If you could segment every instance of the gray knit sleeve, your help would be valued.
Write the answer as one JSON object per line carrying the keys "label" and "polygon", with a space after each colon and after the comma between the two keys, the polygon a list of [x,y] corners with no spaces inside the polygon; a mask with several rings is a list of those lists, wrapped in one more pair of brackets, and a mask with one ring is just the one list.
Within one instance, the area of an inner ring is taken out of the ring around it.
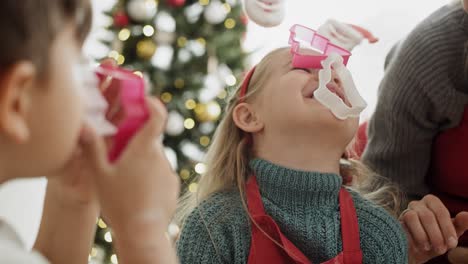
{"label": "gray knit sleeve", "polygon": [[437,132],[437,124],[430,119],[427,113],[433,108],[428,97],[422,93],[420,85],[415,81],[408,78],[393,76],[390,72],[382,83],[378,104],[368,126],[368,144],[363,157],[364,162],[380,175],[387,177],[401,185],[405,191],[412,195],[422,195],[428,192],[425,182],[425,178],[429,165],[432,141]]}
{"label": "gray knit sleeve", "polygon": [[463,45],[468,36],[463,27],[466,16],[460,5],[445,6],[433,14],[424,21],[411,33],[402,44],[394,60],[389,66],[379,88],[379,95],[376,110],[369,123],[368,130],[368,144],[362,160],[379,174],[389,178],[400,184],[403,189],[412,198],[417,198],[428,193],[429,189],[426,183],[426,176],[430,168],[431,151],[433,142],[439,133],[449,128],[457,126],[461,119],[465,106],[468,102],[468,95],[462,79]]}

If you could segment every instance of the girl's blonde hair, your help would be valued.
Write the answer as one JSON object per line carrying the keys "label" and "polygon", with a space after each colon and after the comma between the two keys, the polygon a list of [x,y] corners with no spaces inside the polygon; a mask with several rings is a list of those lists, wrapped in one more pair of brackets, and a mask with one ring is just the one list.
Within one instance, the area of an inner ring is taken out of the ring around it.
{"label": "girl's blonde hair", "polygon": [[[185,219],[194,209],[198,205],[214,193],[227,190],[238,190],[241,196],[242,202],[247,211],[244,195],[245,184],[249,173],[249,162],[252,156],[248,139],[243,131],[237,127],[233,120],[233,110],[239,102],[240,89],[236,89],[227,103],[224,116],[215,133],[210,147],[206,155],[207,167],[206,172],[198,178],[198,189],[196,193],[187,192],[180,200],[176,219],[182,226]],[[396,187],[389,184],[381,177],[376,176],[360,162],[353,160],[347,160],[341,167],[341,175],[353,175],[353,184],[349,187],[358,191],[366,198],[385,208],[394,215],[398,213],[400,205],[399,193]],[[272,73],[268,70],[273,63],[277,63],[277,55],[286,48],[282,48],[273,51],[263,58],[257,66],[251,78],[247,92],[243,100],[247,102],[252,100],[260,91]]]}

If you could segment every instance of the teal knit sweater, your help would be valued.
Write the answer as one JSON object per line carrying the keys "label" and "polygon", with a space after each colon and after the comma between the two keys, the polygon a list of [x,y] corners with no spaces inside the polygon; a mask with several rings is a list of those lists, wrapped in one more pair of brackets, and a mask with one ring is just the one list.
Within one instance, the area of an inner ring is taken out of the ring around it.
{"label": "teal knit sweater", "polygon": [[[334,174],[293,170],[276,165],[264,160],[257,159],[250,162],[250,166],[256,174],[266,212],[276,221],[284,235],[291,241],[314,263],[321,263],[334,257],[342,251],[342,247],[338,196],[342,181],[341,176]],[[186,220],[183,230],[177,245],[177,249],[180,260],[182,264],[207,263],[247,263],[250,247],[251,236],[249,219],[243,206],[238,191],[227,191],[214,194],[197,207]],[[383,263],[388,264],[400,264],[408,262],[407,245],[405,234],[398,221],[381,208],[364,199],[355,192],[351,192],[356,208],[360,230],[361,246],[363,253],[363,262],[369,264]]]}

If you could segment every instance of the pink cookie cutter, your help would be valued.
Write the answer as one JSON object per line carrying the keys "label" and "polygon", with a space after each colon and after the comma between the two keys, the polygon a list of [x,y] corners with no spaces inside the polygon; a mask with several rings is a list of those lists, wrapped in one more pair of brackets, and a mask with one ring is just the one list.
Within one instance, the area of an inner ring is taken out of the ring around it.
{"label": "pink cookie cutter", "polygon": [[[293,54],[292,63],[293,67],[302,68],[309,68],[320,69],[322,68],[321,61],[325,60],[331,53],[336,53],[343,57],[343,64],[346,66],[351,54],[349,51],[336,45],[331,43],[329,39],[317,33],[316,31],[301,25],[295,24],[290,29],[289,43],[291,46],[291,53]],[[301,44],[307,45],[306,49],[317,51],[324,55],[307,55],[301,53]]]}
{"label": "pink cookie cutter", "polygon": [[109,105],[106,114],[106,119],[117,127],[117,132],[113,136],[113,140],[108,153],[109,160],[112,162],[116,160],[127,145],[130,140],[149,118],[149,110],[146,104],[145,93],[145,83],[143,79],[132,72],[124,69],[105,65],[100,65],[95,71],[100,83],[100,87],[105,98]]}

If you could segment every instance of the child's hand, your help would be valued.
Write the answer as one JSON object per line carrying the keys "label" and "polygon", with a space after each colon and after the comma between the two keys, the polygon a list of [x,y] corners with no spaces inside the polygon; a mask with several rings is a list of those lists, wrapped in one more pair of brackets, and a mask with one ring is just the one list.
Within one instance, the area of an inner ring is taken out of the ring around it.
{"label": "child's hand", "polygon": [[162,133],[168,115],[164,106],[160,101],[147,99],[147,103],[151,114],[147,122],[130,141],[120,158],[112,164],[107,159],[105,142],[101,139],[95,136],[94,145],[93,168],[96,172],[95,176],[97,191],[101,205],[103,215],[115,231],[120,230],[129,231],[137,225],[152,225],[156,223],[165,230],[175,210],[179,187],[179,182],[164,154],[162,143],[158,140]]}
{"label": "child's hand", "polygon": [[59,171],[54,175],[51,175],[48,180],[48,191],[53,191],[57,196],[57,202],[66,203],[65,206],[85,205],[96,204],[97,202],[97,197],[95,191],[95,184],[92,179],[94,172],[91,168],[92,161],[88,158],[93,150],[90,140],[92,139],[92,129],[84,125],[80,135],[78,144],[71,159],[67,163],[64,168]]}
{"label": "child's hand", "polygon": [[403,212],[400,219],[407,233],[409,247],[410,263],[423,263],[434,257],[441,255],[456,247],[458,242],[458,238],[468,229],[468,212],[462,212],[460,213],[452,220],[447,209],[437,197],[429,194],[419,201],[413,201],[408,205],[408,209]]}

